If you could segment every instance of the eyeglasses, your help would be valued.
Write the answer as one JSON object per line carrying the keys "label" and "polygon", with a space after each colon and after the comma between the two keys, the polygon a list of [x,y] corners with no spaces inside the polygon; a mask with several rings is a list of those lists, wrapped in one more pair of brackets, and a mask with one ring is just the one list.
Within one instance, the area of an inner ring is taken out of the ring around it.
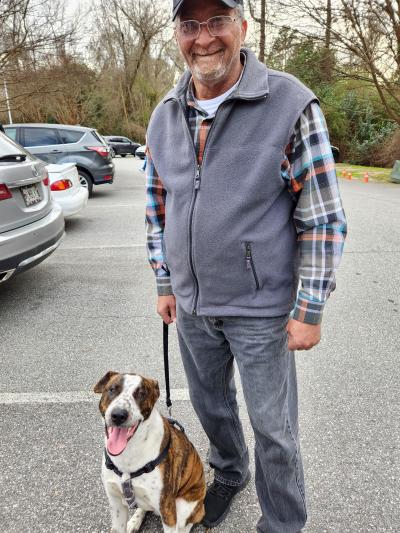
{"label": "eyeglasses", "polygon": [[201,30],[201,26],[206,25],[211,36],[217,37],[225,35],[228,31],[229,28],[237,19],[230,16],[215,16],[204,22],[200,22],[196,20],[189,20],[183,21],[177,24],[176,29],[177,32],[182,39],[193,40],[198,38]]}

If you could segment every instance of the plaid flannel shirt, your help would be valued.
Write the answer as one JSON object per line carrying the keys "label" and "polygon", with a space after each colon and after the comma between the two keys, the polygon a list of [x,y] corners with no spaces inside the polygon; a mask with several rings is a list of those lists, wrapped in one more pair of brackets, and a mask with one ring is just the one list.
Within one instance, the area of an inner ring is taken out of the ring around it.
{"label": "plaid flannel shirt", "polygon": [[[300,276],[301,284],[292,314],[293,318],[301,322],[313,324],[320,323],[325,303],[331,293],[335,288],[335,274],[341,258],[347,229],[345,216],[339,192],[337,178],[325,120],[319,105],[313,101],[302,113],[296,125],[290,141],[285,150],[285,157],[281,165],[281,176],[295,201],[294,221],[297,232],[300,251]],[[169,273],[163,254],[163,235],[165,223],[165,210],[166,192],[152,160],[149,151],[146,172],[147,190],[146,225],[148,258],[156,276],[158,295],[172,295]],[[199,164],[201,164],[206,140],[212,121],[201,108],[196,105],[190,83],[187,92],[188,118],[193,137]]]}

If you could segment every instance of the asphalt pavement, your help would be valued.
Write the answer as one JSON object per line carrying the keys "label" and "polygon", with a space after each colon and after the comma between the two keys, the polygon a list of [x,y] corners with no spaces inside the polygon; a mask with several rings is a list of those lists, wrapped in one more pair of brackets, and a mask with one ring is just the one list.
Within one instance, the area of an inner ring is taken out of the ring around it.
{"label": "asphalt pavement", "polygon": [[[67,236],[59,249],[46,262],[0,286],[0,533],[97,533],[110,531],[109,510],[99,476],[103,442],[103,430],[95,396],[91,391],[94,384],[108,369],[136,372],[158,379],[163,389],[161,322],[155,312],[156,301],[154,279],[147,262],[144,241],[144,175],[138,171],[142,161],[130,157],[115,159],[117,175],[114,185],[98,186],[85,211],[66,223]],[[400,285],[400,185],[339,180],[349,224],[349,234],[335,292],[328,303],[324,317],[322,342],[314,350],[297,354],[302,452],[305,468],[309,521],[305,533],[400,532],[400,368],[399,351]],[[179,356],[175,329],[171,329],[170,364],[175,416],[184,424],[187,432],[206,462],[207,441],[189,403],[185,378]],[[215,533],[254,533],[259,510],[253,481],[235,501],[231,513]],[[159,518],[149,516],[142,531],[162,533]],[[253,444],[251,428],[240,396],[241,411],[250,448]],[[208,480],[212,476],[206,465]]]}

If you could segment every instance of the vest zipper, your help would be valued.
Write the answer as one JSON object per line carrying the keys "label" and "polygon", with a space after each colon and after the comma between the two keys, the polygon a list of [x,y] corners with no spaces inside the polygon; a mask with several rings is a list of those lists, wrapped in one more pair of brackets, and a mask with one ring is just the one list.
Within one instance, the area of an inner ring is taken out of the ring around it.
{"label": "vest zipper", "polygon": [[[193,302],[192,316],[197,314],[197,306],[199,294],[199,285],[195,269],[193,247],[193,226],[194,210],[197,198],[197,196],[201,183],[201,172],[202,166],[198,162],[198,157],[190,128],[184,107],[180,99],[177,99],[184,116],[186,125],[191,141],[195,157],[196,165],[196,170],[194,182],[194,194],[190,209],[189,218],[189,261],[191,270],[195,285],[195,294]],[[220,104],[208,133],[203,153],[202,164],[204,164],[205,156],[211,133],[214,127],[218,113],[221,108],[229,99]]]}
{"label": "vest zipper", "polygon": [[189,261],[195,283],[195,293],[194,297],[192,314],[195,315],[197,314],[197,307],[199,292],[199,285],[196,273],[194,264],[193,241],[193,227],[194,209],[201,180],[201,165],[197,164],[195,177],[194,184],[194,195],[189,216],[189,246],[190,250],[189,257]]}
{"label": "vest zipper", "polygon": [[193,301],[192,315],[197,315],[197,306],[199,291],[199,285],[194,265],[193,242],[193,232],[192,230],[194,213],[194,209],[197,197],[198,190],[200,189],[201,175],[201,165],[198,164],[198,159],[195,146],[186,114],[185,109],[180,99],[177,100],[184,117],[187,130],[193,149],[194,158],[196,163],[196,169],[194,181],[194,192],[189,214],[189,263],[195,287],[195,293]]}
{"label": "vest zipper", "polygon": [[259,290],[260,288],[258,277],[256,271],[252,254],[251,243],[246,241],[245,245],[246,249],[246,266],[248,270],[252,269],[252,271],[256,286],[256,289]]}

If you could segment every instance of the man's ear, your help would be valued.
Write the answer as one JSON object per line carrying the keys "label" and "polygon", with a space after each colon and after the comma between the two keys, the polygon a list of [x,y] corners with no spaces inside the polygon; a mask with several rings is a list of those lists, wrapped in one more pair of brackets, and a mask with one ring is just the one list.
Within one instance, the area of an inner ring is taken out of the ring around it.
{"label": "man's ear", "polygon": [[93,389],[95,393],[99,393],[101,394],[104,390],[110,379],[114,376],[118,374],[118,372],[112,371],[108,371],[100,380],[94,387]]}
{"label": "man's ear", "polygon": [[247,33],[248,25],[247,20],[243,20],[242,22],[241,31],[241,43],[242,47],[244,45]]}

